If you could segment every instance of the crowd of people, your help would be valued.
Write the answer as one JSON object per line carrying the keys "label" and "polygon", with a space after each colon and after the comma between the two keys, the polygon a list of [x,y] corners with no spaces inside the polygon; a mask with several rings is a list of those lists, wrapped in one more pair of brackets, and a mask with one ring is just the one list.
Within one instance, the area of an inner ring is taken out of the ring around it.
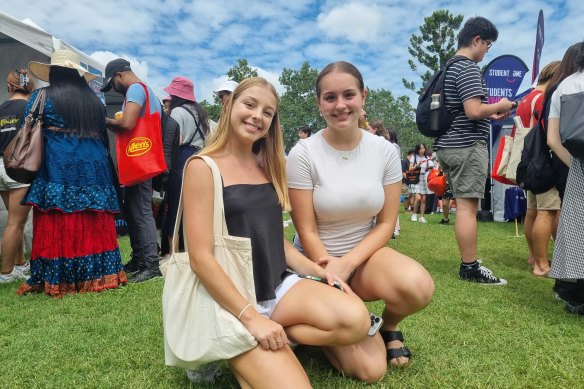
{"label": "crowd of people", "polygon": [[[369,121],[365,111],[367,92],[361,73],[351,62],[332,62],[319,72],[315,85],[316,104],[327,126],[314,133],[310,127],[298,128],[298,143],[285,156],[276,89],[261,77],[225,82],[215,93],[223,107],[219,123],[213,123],[196,99],[192,79],[176,76],[165,89],[168,94],[161,105],[152,89],[139,79],[124,58],[107,63],[102,92],[112,90],[124,96],[123,113],[108,119],[104,106],[87,83],[96,77],[83,68],[73,51],[55,50],[49,63],[30,62],[28,70],[19,68],[7,75],[9,100],[0,106],[3,128],[0,134],[0,146],[5,149],[39,97],[43,97],[43,157],[41,169],[30,185],[14,182],[0,165],[0,192],[8,211],[8,224],[2,242],[2,283],[25,280],[16,293],[42,292],[55,297],[78,292],[95,292],[160,277],[159,260],[169,250],[175,228],[183,226],[192,268],[211,296],[241,321],[258,342],[257,347],[227,361],[242,388],[271,386],[310,387],[309,379],[293,351],[292,344],[321,345],[332,366],[343,374],[370,383],[382,380],[389,366],[407,365],[413,357],[398,326],[406,318],[430,305],[435,288],[431,275],[417,261],[387,246],[388,240],[399,235],[400,199],[413,222],[427,223],[426,213],[442,209],[442,224],[450,224],[449,209],[456,198],[455,235],[460,254],[458,275],[462,280],[487,285],[505,285],[507,281],[494,275],[479,259],[477,213],[487,178],[490,121],[508,118],[514,105],[506,98],[489,105],[479,64],[499,35],[496,26],[484,17],[471,17],[458,34],[457,60],[445,73],[446,108],[455,116],[452,126],[429,147],[420,142],[402,158],[395,129],[387,129],[381,120]],[[584,216],[581,203],[584,161],[572,157],[559,140],[560,96],[584,91],[584,44],[570,46],[562,61],[552,62],[541,71],[537,87],[519,105],[517,113],[526,127],[545,118],[549,146],[558,160],[558,178],[566,175],[568,180],[542,195],[529,194],[526,234],[533,274],[568,281],[584,279],[584,269],[579,262],[583,242],[578,235]],[[161,140],[170,139],[167,177],[162,184],[166,213],[159,239],[152,207],[153,177],[120,188],[107,139],[149,123],[157,117]],[[218,166],[222,178],[226,224],[231,235],[251,238],[253,250],[253,272],[257,304],[249,304],[213,257],[213,179],[209,167],[200,159],[188,159],[196,154],[209,156]],[[113,217],[122,210],[127,221],[132,252],[130,260],[123,266]],[[445,172],[448,184],[447,191],[433,202],[426,178],[431,168]],[[31,207],[34,226],[30,262],[24,260],[22,230]],[[372,319],[364,302],[379,300],[384,303],[380,330],[368,335]],[[290,211],[296,232],[292,243],[284,238],[282,211]],[[181,190],[190,195],[184,197],[184,223],[175,224]],[[551,269],[546,254],[551,234],[556,238]],[[49,86],[35,90],[35,79],[49,82]],[[568,300],[571,310],[584,313],[582,306]],[[321,277],[326,283],[313,282],[302,275]]]}

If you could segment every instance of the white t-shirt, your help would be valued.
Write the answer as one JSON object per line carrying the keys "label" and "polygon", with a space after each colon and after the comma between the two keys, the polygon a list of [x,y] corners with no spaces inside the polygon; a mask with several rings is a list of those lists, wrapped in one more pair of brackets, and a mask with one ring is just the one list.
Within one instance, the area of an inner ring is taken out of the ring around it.
{"label": "white t-shirt", "polygon": [[561,104],[560,99],[562,95],[566,95],[578,93],[584,91],[584,72],[578,72],[569,76],[561,82],[555,92],[553,93],[551,101],[550,112],[548,118],[560,118]]}
{"label": "white t-shirt", "polygon": [[287,161],[287,179],[289,188],[312,190],[315,215],[319,235],[329,255],[340,257],[353,249],[374,226],[376,216],[384,206],[384,185],[400,182],[402,178],[400,157],[395,147],[382,138],[362,130],[362,139],[357,147],[349,151],[340,151],[330,146],[323,137],[323,131],[319,132],[310,137],[299,141],[289,153]]}
{"label": "white t-shirt", "polygon": [[434,167],[434,164],[432,158],[422,157],[417,155],[413,155],[409,160],[409,162],[414,164],[421,163],[420,170],[420,174],[423,175],[429,170]]}

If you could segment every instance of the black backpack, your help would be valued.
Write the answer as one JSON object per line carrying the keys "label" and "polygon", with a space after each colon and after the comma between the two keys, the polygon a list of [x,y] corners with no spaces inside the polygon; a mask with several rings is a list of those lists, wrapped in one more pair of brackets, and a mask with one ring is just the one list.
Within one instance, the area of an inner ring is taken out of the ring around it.
{"label": "black backpack", "polygon": [[162,120],[162,139],[164,156],[167,167],[168,170],[156,176],[152,180],[152,185],[153,189],[159,192],[164,192],[166,188],[166,184],[168,180],[169,173],[173,166],[176,165],[176,157],[174,151],[178,148],[180,139],[180,129],[178,124],[174,119],[169,116],[163,115]]}
{"label": "black backpack", "polygon": [[547,144],[547,137],[540,119],[524,138],[524,143],[521,155],[521,159],[518,165],[516,175],[516,182],[523,190],[529,190],[535,194],[541,194],[549,190],[555,186],[558,178],[556,169],[554,167],[551,150]]}
{"label": "black backpack", "polygon": [[[454,115],[447,111],[445,103],[444,86],[445,77],[447,69],[454,63],[464,60],[468,60],[468,58],[459,56],[448,60],[444,67],[434,74],[425,85],[419,97],[416,112],[416,122],[418,129],[424,136],[436,138],[442,136],[451,126],[454,119]],[[431,111],[432,95],[437,94],[441,97],[439,99],[438,128],[432,128],[431,121]]]}

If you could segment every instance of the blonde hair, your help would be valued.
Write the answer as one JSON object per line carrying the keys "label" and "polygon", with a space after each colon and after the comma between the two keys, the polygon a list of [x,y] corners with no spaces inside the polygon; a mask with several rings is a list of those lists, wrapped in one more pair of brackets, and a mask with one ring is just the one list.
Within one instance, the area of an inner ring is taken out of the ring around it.
{"label": "blonde hair", "polygon": [[[285,211],[291,209],[286,180],[283,134],[279,119],[277,107],[274,115],[270,127],[266,136],[258,140],[254,143],[252,148],[253,152],[259,156],[260,161],[260,165],[264,170],[269,180],[275,188],[279,203]],[[200,153],[200,155],[211,155],[223,149],[227,143],[230,135],[230,124],[233,105],[245,90],[255,86],[267,89],[275,96],[278,102],[278,95],[273,85],[263,78],[259,77],[255,77],[246,79],[239,83],[222,109],[221,116],[216,130],[209,139],[207,144]]]}
{"label": "blonde hair", "polygon": [[538,77],[537,84],[542,84],[550,80],[559,68],[561,61],[552,61],[543,68],[540,73]]}

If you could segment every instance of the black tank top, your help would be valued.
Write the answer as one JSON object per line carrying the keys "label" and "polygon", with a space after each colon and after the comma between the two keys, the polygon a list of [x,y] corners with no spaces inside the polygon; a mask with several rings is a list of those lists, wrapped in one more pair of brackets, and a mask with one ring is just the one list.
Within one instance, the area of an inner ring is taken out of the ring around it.
{"label": "black tank top", "polygon": [[287,274],[283,242],[283,228],[282,209],[280,205],[274,188],[271,183],[253,185],[249,184],[243,184],[231,185],[223,189],[225,216],[229,235],[251,238],[253,269],[257,302],[275,299],[275,291]]}

